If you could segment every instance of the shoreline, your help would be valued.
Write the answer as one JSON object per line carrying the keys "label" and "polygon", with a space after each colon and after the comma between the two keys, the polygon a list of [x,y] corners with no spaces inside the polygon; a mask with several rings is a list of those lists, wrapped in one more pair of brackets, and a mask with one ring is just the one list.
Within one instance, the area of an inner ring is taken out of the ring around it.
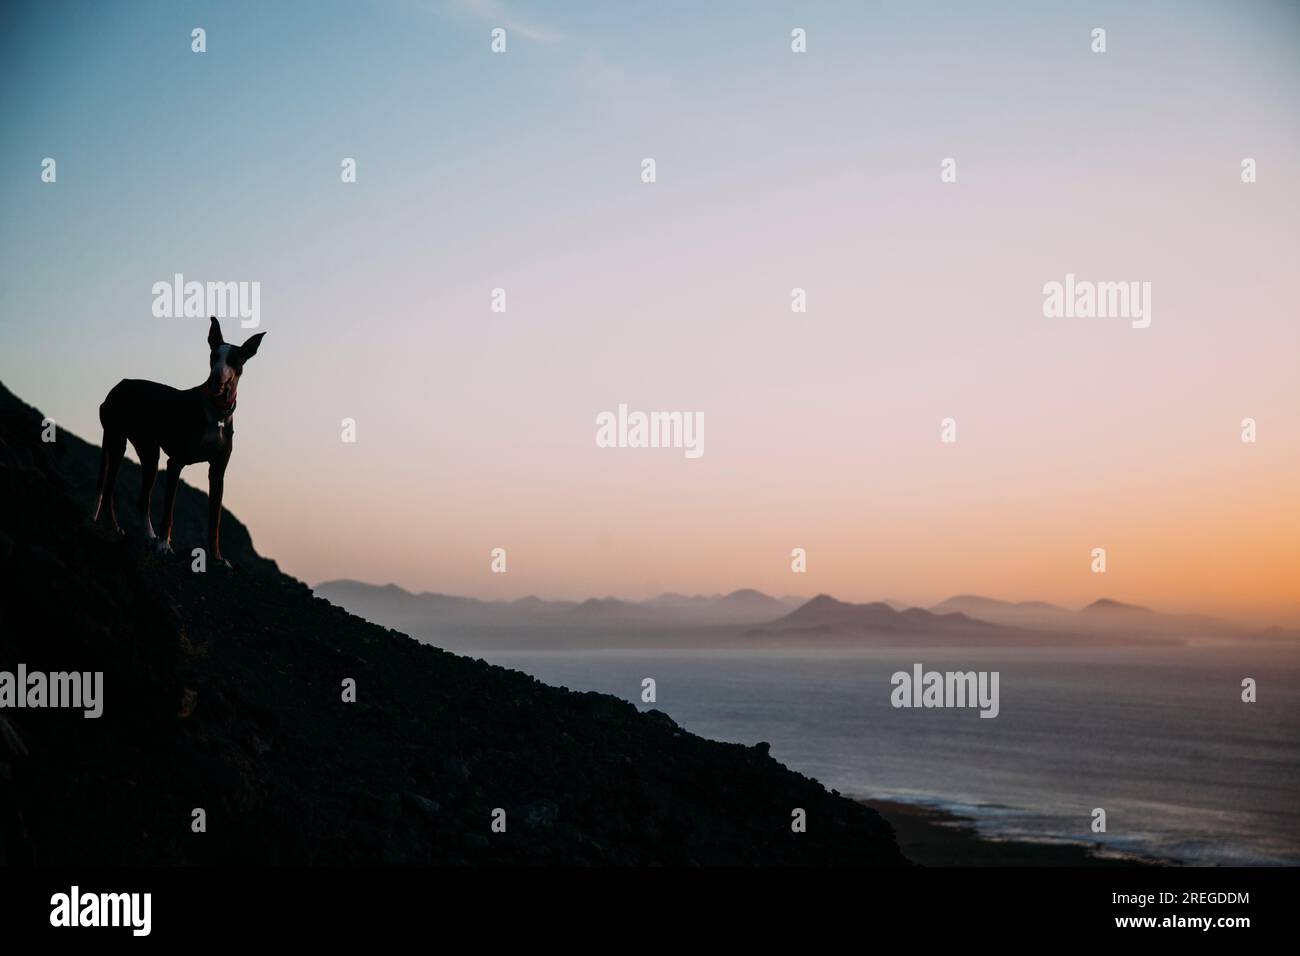
{"label": "shoreline", "polygon": [[893,827],[900,850],[907,859],[916,864],[928,867],[1150,867],[1179,865],[1174,861],[1165,861],[1113,854],[1099,855],[1100,847],[1074,843],[1055,843],[992,839],[979,835],[973,818],[926,805],[887,800],[858,799],[861,803],[877,811]]}

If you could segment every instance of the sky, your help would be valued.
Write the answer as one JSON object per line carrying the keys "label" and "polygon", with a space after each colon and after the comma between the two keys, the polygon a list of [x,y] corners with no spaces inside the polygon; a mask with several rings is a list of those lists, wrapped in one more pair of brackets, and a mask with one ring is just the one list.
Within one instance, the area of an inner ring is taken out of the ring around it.
{"label": "sky", "polygon": [[[97,403],[121,377],[194,387],[207,375],[206,319],[155,316],[153,283],[172,280],[260,282],[259,327],[224,322],[228,340],[268,333],[240,386],[236,446],[224,501],[284,570],[312,583],[340,577],[490,598],[762,591],[927,604],[959,592],[1081,605],[1100,597],[1272,623],[1300,623],[1300,333],[1294,288],[1300,251],[1300,5],[1290,3],[548,3],[393,0],[379,3],[8,3],[0,15],[0,381],[73,432],[98,443]],[[705,452],[596,446],[596,416],[617,407],[702,414]],[[1043,286],[1066,278],[1151,283],[1150,327],[1121,318],[1045,318]],[[492,549],[506,549],[507,573],[492,572]],[[792,571],[792,548],[807,550],[807,572]],[[793,288],[806,290],[807,312],[791,311]],[[807,52],[791,52],[793,29],[806,30]],[[191,51],[193,28],[206,30],[206,53]],[[1256,420],[1257,441],[1241,441],[1243,418]],[[943,419],[955,420],[957,441],[940,441]],[[57,181],[42,182],[44,158],[56,159]],[[490,50],[495,27],[506,30],[506,52]],[[944,159],[956,160],[957,182],[941,181]],[[356,160],[356,182],[342,182],[343,159]],[[1106,573],[1091,570],[1097,547],[1107,549]],[[1093,29],[1106,29],[1106,52],[1093,52]],[[642,182],[642,159],[655,159],[655,182]],[[506,312],[491,311],[495,288],[506,290]]]}

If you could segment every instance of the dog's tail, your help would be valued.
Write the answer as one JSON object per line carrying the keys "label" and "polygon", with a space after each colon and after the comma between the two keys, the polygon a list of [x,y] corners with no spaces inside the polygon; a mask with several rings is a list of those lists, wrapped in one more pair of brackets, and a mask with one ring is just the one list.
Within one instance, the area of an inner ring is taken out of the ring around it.
{"label": "dog's tail", "polygon": [[126,380],[122,380],[109,391],[104,400],[99,406],[98,412],[100,423],[106,431],[115,431],[120,430],[120,424],[118,412]]}

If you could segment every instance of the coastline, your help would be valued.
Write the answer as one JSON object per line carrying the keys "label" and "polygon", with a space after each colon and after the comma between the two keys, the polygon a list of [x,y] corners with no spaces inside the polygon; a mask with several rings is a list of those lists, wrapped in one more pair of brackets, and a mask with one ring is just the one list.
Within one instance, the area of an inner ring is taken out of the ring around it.
{"label": "coastline", "polygon": [[1174,862],[1110,854],[1100,855],[1097,847],[1080,844],[988,839],[979,835],[972,818],[930,806],[887,800],[859,800],[877,811],[894,828],[898,844],[904,856],[913,863],[929,867],[1145,867],[1178,865]]}

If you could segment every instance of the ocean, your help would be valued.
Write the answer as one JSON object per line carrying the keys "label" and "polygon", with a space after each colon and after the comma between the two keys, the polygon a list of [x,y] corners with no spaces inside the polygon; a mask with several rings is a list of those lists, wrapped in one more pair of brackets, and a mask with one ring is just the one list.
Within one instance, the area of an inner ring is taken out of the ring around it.
{"label": "ocean", "polygon": [[[534,675],[548,684],[605,692],[667,713],[687,730],[710,739],[748,744],[767,740],[774,759],[849,796],[926,804],[971,817],[986,838],[1091,844],[1103,852],[1206,865],[1300,865],[1300,648],[1293,646],[1194,644],[1155,648],[878,649],[847,652],[763,651],[481,651],[483,659]],[[895,709],[891,704],[891,675],[919,663],[931,671],[999,671],[999,716],[980,719],[978,709]],[[655,679],[656,703],[641,703],[642,680]],[[1257,702],[1242,703],[1242,679],[1257,683]],[[1106,832],[1091,831],[1096,808],[1105,810]]]}

